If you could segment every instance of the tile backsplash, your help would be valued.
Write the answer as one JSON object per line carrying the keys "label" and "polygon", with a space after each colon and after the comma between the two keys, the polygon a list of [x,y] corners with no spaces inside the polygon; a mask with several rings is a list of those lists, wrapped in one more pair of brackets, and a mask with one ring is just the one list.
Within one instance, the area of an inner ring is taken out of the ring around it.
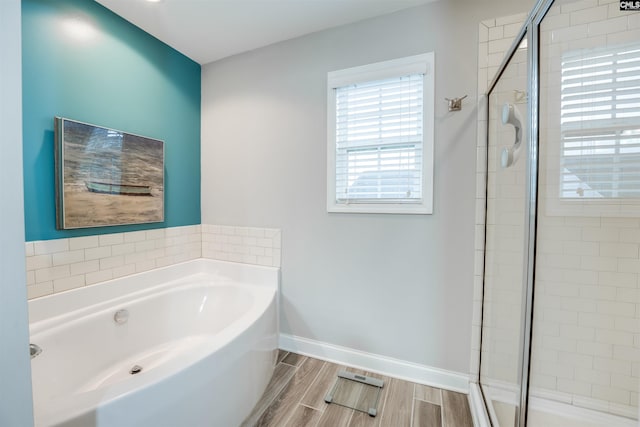
{"label": "tile backsplash", "polygon": [[195,225],[179,227],[99,235],[30,242],[26,242],[27,292],[30,299],[65,291],[128,275],[203,257],[213,259],[269,266],[280,267],[281,253],[281,232],[277,229],[212,225]]}

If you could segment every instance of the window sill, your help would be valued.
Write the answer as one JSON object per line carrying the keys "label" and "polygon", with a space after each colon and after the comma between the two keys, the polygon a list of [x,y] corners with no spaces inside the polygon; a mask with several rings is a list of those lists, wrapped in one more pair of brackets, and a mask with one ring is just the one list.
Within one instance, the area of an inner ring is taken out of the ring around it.
{"label": "window sill", "polygon": [[342,204],[333,203],[327,206],[327,213],[362,213],[385,214],[404,214],[425,215],[429,215],[433,213],[431,207],[424,204],[394,204],[390,203],[380,204],[366,204],[362,203]]}

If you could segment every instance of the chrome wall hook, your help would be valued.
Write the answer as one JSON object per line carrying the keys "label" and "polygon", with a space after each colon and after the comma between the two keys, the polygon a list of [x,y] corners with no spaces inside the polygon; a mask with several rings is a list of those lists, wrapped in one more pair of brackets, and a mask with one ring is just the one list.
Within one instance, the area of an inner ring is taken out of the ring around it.
{"label": "chrome wall hook", "polygon": [[446,101],[448,101],[448,109],[450,112],[455,111],[460,111],[462,107],[462,100],[466,98],[468,96],[466,95],[464,96],[459,98],[455,98],[449,99],[450,98],[445,98]]}

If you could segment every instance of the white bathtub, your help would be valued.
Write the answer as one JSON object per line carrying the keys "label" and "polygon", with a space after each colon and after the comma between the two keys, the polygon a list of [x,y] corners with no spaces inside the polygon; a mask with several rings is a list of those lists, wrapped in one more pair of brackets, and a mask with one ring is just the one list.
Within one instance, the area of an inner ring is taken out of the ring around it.
{"label": "white bathtub", "polygon": [[[31,360],[36,426],[77,427],[161,427],[238,426],[249,413],[263,392],[273,372],[277,347],[277,297],[279,269],[200,259],[34,300],[29,302],[31,342],[42,348],[42,353]],[[122,324],[114,321],[115,311],[128,310],[128,320]],[[134,365],[142,366],[142,371],[134,376],[129,372]]]}

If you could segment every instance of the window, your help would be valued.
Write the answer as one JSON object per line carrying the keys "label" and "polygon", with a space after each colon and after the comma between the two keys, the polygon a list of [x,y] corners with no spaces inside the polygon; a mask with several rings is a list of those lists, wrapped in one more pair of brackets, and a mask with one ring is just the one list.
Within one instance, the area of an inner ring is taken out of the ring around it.
{"label": "window", "polygon": [[407,213],[432,214],[434,83],[433,72],[434,57],[432,53],[409,57],[328,73],[328,178],[327,211],[332,212]]}
{"label": "window", "polygon": [[640,199],[640,44],[584,50],[565,53],[562,58],[561,103],[561,141],[560,198],[566,200],[589,199]]}

